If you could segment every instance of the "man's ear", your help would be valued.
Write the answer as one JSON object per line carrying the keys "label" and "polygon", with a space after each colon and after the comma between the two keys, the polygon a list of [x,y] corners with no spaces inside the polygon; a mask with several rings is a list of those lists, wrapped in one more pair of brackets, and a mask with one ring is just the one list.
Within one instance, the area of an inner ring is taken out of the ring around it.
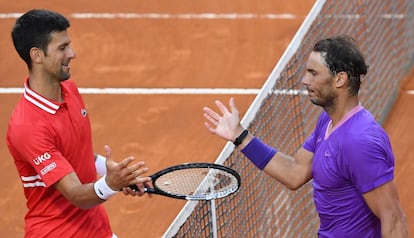
{"label": "man's ear", "polygon": [[337,87],[343,87],[347,85],[348,79],[348,74],[346,72],[342,71],[338,73],[337,72],[337,77],[335,82]]}
{"label": "man's ear", "polygon": [[32,63],[36,63],[37,64],[42,62],[43,58],[43,51],[40,49],[36,47],[32,47],[30,50],[30,55]]}

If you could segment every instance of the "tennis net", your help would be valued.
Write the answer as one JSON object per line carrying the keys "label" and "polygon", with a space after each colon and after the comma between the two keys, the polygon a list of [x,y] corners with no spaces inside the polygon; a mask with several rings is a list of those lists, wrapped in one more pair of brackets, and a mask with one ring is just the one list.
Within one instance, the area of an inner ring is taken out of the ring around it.
{"label": "tennis net", "polygon": [[[300,82],[307,58],[313,46],[319,39],[334,35],[346,33],[356,39],[370,66],[369,72],[363,80],[360,92],[360,98],[363,106],[370,110],[380,123],[384,121],[399,92],[399,84],[413,64],[414,38],[414,0],[350,0],[346,1],[326,0],[317,0],[315,4],[279,61],[276,65],[242,120],[242,124],[262,140],[288,154],[292,154],[301,146],[307,135],[313,130],[314,124],[321,111],[320,107],[311,104]],[[295,191],[289,190],[256,168],[237,150],[228,142],[215,162],[232,168],[239,172],[242,178],[242,188],[234,195],[214,201],[191,201],[186,204],[165,233],[163,237],[316,237],[319,222],[312,199],[312,188],[310,183]]]}

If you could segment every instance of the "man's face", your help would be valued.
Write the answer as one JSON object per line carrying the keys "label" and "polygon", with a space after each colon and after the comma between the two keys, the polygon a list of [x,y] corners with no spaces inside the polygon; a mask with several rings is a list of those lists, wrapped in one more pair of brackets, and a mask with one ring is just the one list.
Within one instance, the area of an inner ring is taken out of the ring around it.
{"label": "man's face", "polygon": [[55,32],[51,34],[51,40],[47,48],[47,52],[44,52],[43,67],[45,73],[50,75],[52,79],[55,78],[59,81],[63,81],[70,78],[70,61],[76,57],[74,50],[70,47],[71,40],[66,30],[61,32]]}
{"label": "man's face", "polygon": [[308,92],[308,95],[312,103],[324,107],[328,107],[333,105],[337,95],[335,91],[334,82],[335,82],[334,78],[326,65],[324,57],[322,56],[320,52],[312,52],[309,57],[307,63],[306,68],[306,72],[302,79],[302,83],[306,88]]}

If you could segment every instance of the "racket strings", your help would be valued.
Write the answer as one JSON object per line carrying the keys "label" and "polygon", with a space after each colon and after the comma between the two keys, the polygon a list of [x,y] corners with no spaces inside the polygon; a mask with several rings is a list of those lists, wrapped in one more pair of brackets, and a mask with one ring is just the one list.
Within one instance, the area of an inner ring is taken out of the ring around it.
{"label": "racket strings", "polygon": [[211,168],[187,168],[189,169],[177,170],[160,176],[155,182],[155,186],[167,193],[178,195],[195,196],[214,194],[220,194],[220,197],[232,192],[238,187],[238,181],[232,174],[222,170]]}

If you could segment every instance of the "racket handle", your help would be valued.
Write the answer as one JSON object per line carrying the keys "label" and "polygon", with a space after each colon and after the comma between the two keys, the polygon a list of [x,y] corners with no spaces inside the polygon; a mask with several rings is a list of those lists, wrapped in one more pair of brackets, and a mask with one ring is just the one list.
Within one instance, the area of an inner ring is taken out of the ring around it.
{"label": "racket handle", "polygon": [[[144,192],[150,193],[154,193],[155,191],[155,189],[147,187],[145,187],[144,190]],[[134,184],[132,185],[127,186],[132,189],[134,191],[139,191],[138,187],[136,187],[138,186]]]}
{"label": "racket handle", "polygon": [[127,186],[132,189],[134,191],[138,191],[139,190],[137,186],[137,185],[134,184],[132,185]]}

